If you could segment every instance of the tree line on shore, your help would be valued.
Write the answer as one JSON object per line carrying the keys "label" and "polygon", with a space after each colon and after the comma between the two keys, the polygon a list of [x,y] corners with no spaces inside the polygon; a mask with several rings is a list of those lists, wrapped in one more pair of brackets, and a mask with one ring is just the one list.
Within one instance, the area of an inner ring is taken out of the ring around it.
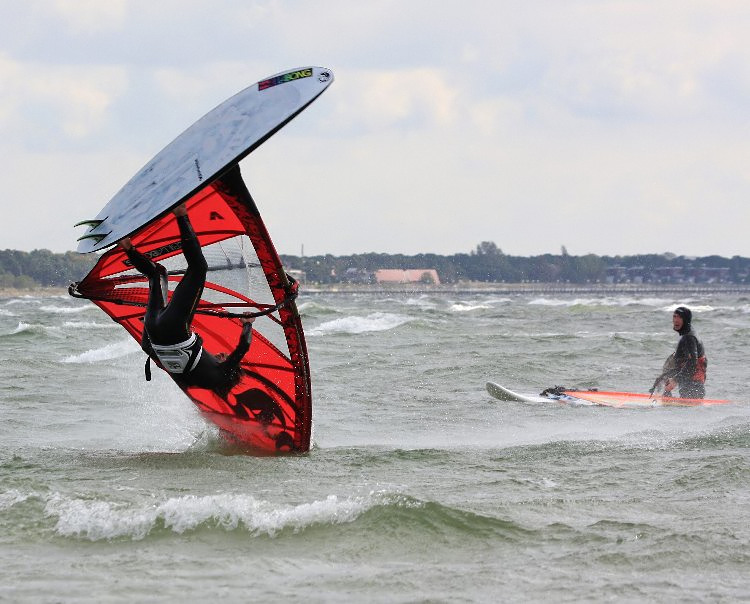
{"label": "tree line on shore", "polygon": [[737,256],[730,258],[715,255],[703,257],[678,256],[671,253],[621,256],[600,256],[593,254],[578,256],[569,255],[563,246],[559,255],[549,254],[528,257],[507,255],[493,242],[481,242],[472,252],[449,255],[425,254],[414,255],[369,253],[344,256],[327,255],[306,257],[283,255],[282,260],[287,269],[296,269],[308,282],[326,284],[347,282],[354,283],[366,283],[374,281],[374,271],[381,269],[435,269],[442,283],[477,282],[500,283],[567,283],[574,284],[615,283],[659,283],[750,284],[750,259]]}
{"label": "tree line on shore", "polygon": [[[371,253],[342,256],[303,256],[281,255],[284,266],[301,274],[306,282],[323,284],[372,282],[377,269],[435,269],[442,283],[474,282],[521,283],[527,282],[584,284],[601,283],[707,283],[750,284],[750,259],[737,256],[729,258],[719,256],[687,257],[667,253],[623,256],[569,255],[563,247],[560,254],[546,254],[527,257],[506,255],[494,242],[481,242],[472,252],[449,255],[423,254],[412,255]],[[0,287],[24,289],[41,286],[62,287],[82,278],[95,263],[97,256],[72,252],[56,253],[44,249],[28,252],[9,250],[0,250]]]}
{"label": "tree line on shore", "polygon": [[95,256],[79,254],[75,252],[55,253],[45,249],[35,250],[28,252],[7,249],[0,251],[0,288],[28,289],[41,286],[48,287],[61,287],[69,285],[72,281],[79,280],[92,268],[96,260]]}

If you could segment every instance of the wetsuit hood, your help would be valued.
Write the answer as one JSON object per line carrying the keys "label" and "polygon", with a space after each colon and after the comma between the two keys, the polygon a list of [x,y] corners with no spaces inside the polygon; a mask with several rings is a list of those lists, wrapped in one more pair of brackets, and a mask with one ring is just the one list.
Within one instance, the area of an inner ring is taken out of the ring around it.
{"label": "wetsuit hood", "polygon": [[687,307],[681,306],[675,309],[674,313],[681,317],[683,321],[683,324],[681,328],[678,332],[680,335],[684,335],[690,332],[691,330],[692,312]]}

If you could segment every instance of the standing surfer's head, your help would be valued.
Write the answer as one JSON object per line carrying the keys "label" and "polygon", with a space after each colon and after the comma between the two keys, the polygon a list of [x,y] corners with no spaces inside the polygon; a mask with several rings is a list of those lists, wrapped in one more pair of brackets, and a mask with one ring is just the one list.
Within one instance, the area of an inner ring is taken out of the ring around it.
{"label": "standing surfer's head", "polygon": [[691,330],[692,312],[687,307],[682,306],[675,308],[673,315],[673,329],[681,334],[686,333]]}

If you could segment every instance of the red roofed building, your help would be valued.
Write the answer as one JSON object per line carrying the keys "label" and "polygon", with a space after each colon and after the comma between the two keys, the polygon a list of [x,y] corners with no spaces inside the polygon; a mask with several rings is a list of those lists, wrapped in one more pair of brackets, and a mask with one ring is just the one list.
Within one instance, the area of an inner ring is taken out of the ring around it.
{"label": "red roofed building", "polygon": [[436,269],[380,269],[375,271],[375,281],[378,283],[415,283],[440,284],[440,280]]}

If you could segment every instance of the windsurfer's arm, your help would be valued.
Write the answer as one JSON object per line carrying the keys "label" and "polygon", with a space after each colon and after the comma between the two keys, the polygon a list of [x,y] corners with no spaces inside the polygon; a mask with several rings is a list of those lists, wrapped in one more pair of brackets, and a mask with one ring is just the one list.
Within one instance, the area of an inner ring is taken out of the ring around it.
{"label": "windsurfer's arm", "polygon": [[118,245],[123,249],[135,268],[141,273],[150,279],[158,274],[158,269],[157,264],[139,252],[132,244],[131,240],[126,237],[118,242]]}
{"label": "windsurfer's arm", "polygon": [[227,358],[225,362],[229,365],[238,364],[248,351],[252,340],[252,324],[256,318],[254,317],[242,318],[243,326],[239,341],[235,349]]}

